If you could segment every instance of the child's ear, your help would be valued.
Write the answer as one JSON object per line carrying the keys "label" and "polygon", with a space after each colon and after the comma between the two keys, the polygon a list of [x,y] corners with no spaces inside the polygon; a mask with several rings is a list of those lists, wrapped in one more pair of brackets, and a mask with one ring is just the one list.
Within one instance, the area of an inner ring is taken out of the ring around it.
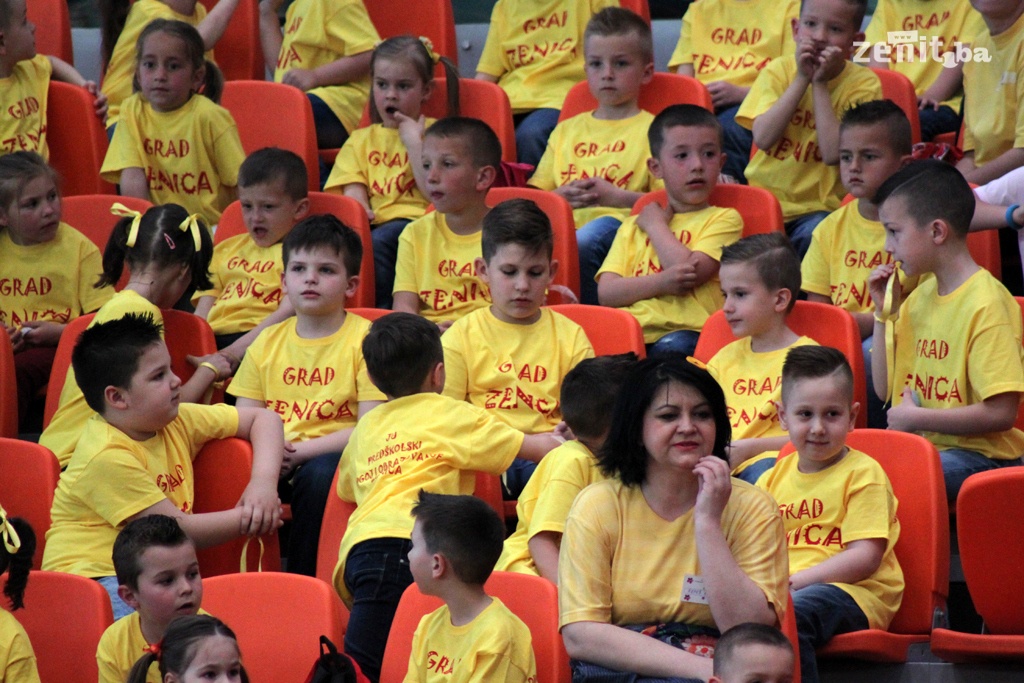
{"label": "child's ear", "polygon": [[497,169],[493,166],[487,165],[479,168],[477,172],[476,189],[481,192],[485,192],[492,186],[496,179],[497,173]]}
{"label": "child's ear", "polygon": [[553,279],[558,271],[560,265],[558,260],[554,259],[550,261],[548,277],[549,279],[549,284]]}
{"label": "child's ear", "polygon": [[652,156],[647,159],[647,167],[650,172],[654,177],[659,179],[663,179],[659,160],[655,157]]}
{"label": "child's ear", "polygon": [[105,402],[108,406],[117,410],[124,410],[128,408],[128,402],[126,392],[120,388],[109,384],[104,390],[104,396]]}
{"label": "child's ear", "polygon": [[310,204],[308,197],[304,197],[296,203],[295,210],[293,214],[293,220],[297,222],[305,218],[308,213]]}
{"label": "child's ear", "polygon": [[781,401],[778,405],[777,410],[779,418],[780,426],[788,432],[788,427],[786,417],[785,405]]}
{"label": "child's ear", "polygon": [[432,79],[425,84],[424,89],[424,93],[420,104],[427,102],[433,94],[434,90],[434,83]]}
{"label": "child's ear", "polygon": [[641,85],[645,85],[650,83],[652,81],[654,73],[654,62],[650,61],[645,65],[643,73],[640,80]]}
{"label": "child's ear", "polygon": [[137,611],[141,608],[135,592],[129,587],[125,585],[119,585],[117,591],[118,596],[130,607]]}
{"label": "child's ear", "polygon": [[444,389],[446,378],[444,363],[439,361],[431,372],[429,378],[432,390],[436,393],[441,393]]}
{"label": "child's ear", "polygon": [[792,292],[787,288],[781,288],[775,292],[775,296],[773,304],[774,310],[779,313],[784,313],[788,307],[793,297]]}
{"label": "child's ear", "polygon": [[474,269],[476,272],[478,277],[482,280],[485,285],[490,286],[490,275],[487,266],[486,260],[481,257],[474,258]]}
{"label": "child's ear", "polygon": [[941,219],[936,219],[929,224],[928,228],[930,237],[934,244],[939,245],[944,244],[948,239],[952,231],[952,229],[946,221]]}
{"label": "child's ear", "polygon": [[192,87],[193,92],[200,92],[205,84],[206,80],[206,66],[205,64],[194,72]]}
{"label": "child's ear", "polygon": [[798,41],[799,37],[799,17],[791,19],[791,28],[794,41]]}
{"label": "child's ear", "polygon": [[436,553],[431,556],[431,577],[436,580],[445,576],[450,570],[449,564],[445,556],[439,553]]}
{"label": "child's ear", "polygon": [[851,403],[850,412],[850,423],[848,431],[851,432],[855,429],[855,425],[857,417],[859,413],[861,406],[859,402],[855,401]]}
{"label": "child's ear", "polygon": [[345,293],[346,298],[350,298],[354,296],[360,282],[360,275],[354,275],[349,277],[348,278]]}

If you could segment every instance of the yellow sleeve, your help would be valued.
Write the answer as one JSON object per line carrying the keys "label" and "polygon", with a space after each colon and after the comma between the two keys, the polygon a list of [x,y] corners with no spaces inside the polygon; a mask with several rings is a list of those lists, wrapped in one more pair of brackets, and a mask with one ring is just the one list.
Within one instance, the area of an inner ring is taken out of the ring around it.
{"label": "yellow sleeve", "polygon": [[532,671],[524,671],[515,665],[507,653],[487,653],[474,656],[471,675],[465,679],[465,683],[491,683],[495,681],[503,681],[507,683],[526,683],[536,681],[535,661]]}
{"label": "yellow sleeve", "polygon": [[832,285],[830,258],[832,250],[831,246],[835,223],[826,218],[814,231],[810,245],[801,264],[802,289],[806,292],[831,297]]}
{"label": "yellow sleeve", "polygon": [[469,392],[469,374],[465,356],[467,339],[464,332],[466,317],[455,322],[442,337],[442,344],[444,352],[445,385],[442,393],[456,400],[463,401],[467,400]]}
{"label": "yellow sleeve", "polygon": [[140,137],[140,132],[134,115],[137,111],[137,105],[130,97],[122,103],[120,117],[101,168],[101,175],[106,182],[116,183],[120,182],[121,171],[127,168],[145,168],[146,163],[142,156],[137,143]]}
{"label": "yellow sleeve", "polygon": [[588,489],[590,495],[584,494],[577,498],[566,522],[560,551],[559,574],[559,593],[560,627],[580,621],[595,621],[601,623],[611,623],[613,596],[612,576],[613,552],[616,542],[612,530],[618,529],[619,511],[614,505],[602,504],[593,489]]}
{"label": "yellow sleeve", "polygon": [[695,235],[696,239],[689,245],[691,251],[703,253],[716,261],[720,261],[722,249],[741,238],[743,227],[743,222],[739,213],[733,209],[726,209],[715,213],[706,225]]}
{"label": "yellow sleeve", "polygon": [[689,64],[693,63],[691,43],[693,16],[699,11],[699,7],[691,3],[687,8],[685,13],[682,19],[679,39],[669,61],[668,66],[671,71],[676,71],[680,65]]}
{"label": "yellow sleeve", "polygon": [[76,484],[76,497],[114,528],[118,527],[130,517],[165,499],[166,495],[155,485],[153,477],[134,454],[119,448],[111,447],[98,454],[82,470]]}
{"label": "yellow sleeve", "polygon": [[617,231],[610,249],[596,277],[599,279],[601,274],[608,272],[616,274],[622,277],[631,277],[634,264],[637,255],[634,248],[634,240],[638,230],[635,217],[631,217],[622,223]]}
{"label": "yellow sleeve", "polygon": [[842,523],[842,535],[844,546],[852,541],[871,539],[884,539],[888,541],[890,534],[890,522],[896,518],[896,501],[886,481],[878,480],[873,477],[861,476],[854,479],[846,491],[845,506],[846,510]]}
{"label": "yellow sleeve", "polygon": [[233,118],[228,113],[228,123],[214,141],[213,155],[216,163],[216,171],[222,185],[229,187],[237,186],[238,171],[246,156],[243,149],[238,130]]}
{"label": "yellow sleeve", "polygon": [[425,679],[421,676],[422,672],[418,664],[418,654],[422,649],[422,640],[423,636],[422,631],[423,621],[427,617],[423,617],[414,633],[409,658],[406,674],[402,683],[426,683]]}
{"label": "yellow sleeve", "polygon": [[365,167],[366,148],[368,141],[368,129],[358,129],[353,132],[340,149],[327,181],[324,187],[325,190],[336,188],[340,190],[343,186],[354,183],[369,186],[367,169]]}
{"label": "yellow sleeve", "polygon": [[357,401],[361,403],[367,401],[386,401],[386,396],[372,381],[369,375],[365,359],[360,351],[358,368],[356,380]]}
{"label": "yellow sleeve", "polygon": [[479,411],[478,418],[471,434],[467,435],[473,445],[470,449],[458,449],[468,454],[475,454],[477,459],[472,462],[452,459],[458,469],[472,469],[500,475],[505,472],[517,456],[522,447],[526,434],[509,426],[486,410],[468,405],[464,407]]}
{"label": "yellow sleeve", "polygon": [[267,361],[266,356],[267,328],[263,331],[251,345],[244,355],[241,363],[227,388],[227,393],[237,397],[255,400],[263,402],[267,400],[267,390],[262,381],[261,365]]}
{"label": "yellow sleeve", "polygon": [[789,85],[781,60],[792,60],[796,58],[788,55],[773,60],[766,68],[761,71],[747,95],[741,104],[735,116],[735,121],[746,129],[751,130],[755,119],[770,109]]}
{"label": "yellow sleeve", "polygon": [[592,469],[575,454],[570,457],[566,457],[555,460],[536,501],[527,534],[528,539],[541,532],[549,531],[561,534],[565,529],[566,524],[572,504],[578,494],[592,482],[587,475]]}
{"label": "yellow sleeve", "polygon": [[40,682],[34,650],[26,632],[16,618],[9,613],[0,614],[0,664],[3,668],[0,672],[0,680],[10,683],[36,683]]}
{"label": "yellow sleeve", "polygon": [[393,292],[411,292],[419,296],[420,288],[417,281],[416,259],[417,251],[413,238],[417,221],[406,226],[400,237],[396,260],[396,274]]}
{"label": "yellow sleeve", "polygon": [[560,145],[564,144],[562,140],[565,122],[557,124],[548,139],[545,151],[540,160],[534,173],[530,178],[529,185],[544,190],[554,190],[559,186],[555,178],[555,162],[558,155],[557,151]]}
{"label": "yellow sleeve", "polygon": [[887,38],[886,34],[888,30],[896,28],[892,22],[892,0],[879,0],[869,23],[865,30],[865,41],[870,44],[883,43],[887,43]]}
{"label": "yellow sleeve", "polygon": [[504,10],[505,0],[498,0],[492,11],[486,40],[477,65],[477,71],[495,77],[499,77],[509,70],[507,64],[501,54],[501,37],[500,32],[505,24],[505,17]]}

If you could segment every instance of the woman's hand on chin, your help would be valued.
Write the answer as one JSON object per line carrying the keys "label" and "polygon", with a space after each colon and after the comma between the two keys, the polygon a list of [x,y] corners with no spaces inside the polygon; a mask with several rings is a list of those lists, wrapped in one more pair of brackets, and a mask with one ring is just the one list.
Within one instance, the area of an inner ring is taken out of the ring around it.
{"label": "woman's hand on chin", "polygon": [[730,469],[726,461],[714,455],[709,455],[701,458],[693,470],[698,478],[698,491],[695,506],[695,515],[720,523],[722,514],[731,494],[732,486]]}

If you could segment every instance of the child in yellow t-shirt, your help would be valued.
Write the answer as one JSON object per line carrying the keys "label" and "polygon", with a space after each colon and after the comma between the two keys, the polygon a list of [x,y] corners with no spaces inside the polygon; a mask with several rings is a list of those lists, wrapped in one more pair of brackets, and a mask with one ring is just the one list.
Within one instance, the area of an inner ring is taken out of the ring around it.
{"label": "child in yellow t-shirt", "polygon": [[653,72],[653,46],[650,28],[644,20],[631,11],[617,7],[608,7],[595,14],[588,23],[583,37],[588,87],[598,103],[597,109],[578,115],[559,124],[548,139],[547,149],[530,181],[532,186],[559,194],[573,207],[580,264],[582,304],[598,304],[595,276],[609,250],[617,229],[638,199],[657,185],[646,166],[650,153],[646,137],[653,115],[639,108],[638,99],[641,86],[650,82]]}
{"label": "child in yellow t-shirt", "polygon": [[537,679],[530,629],[498,599],[487,594],[484,587],[501,552],[504,529],[502,521],[486,503],[475,497],[433,494],[421,489],[418,500],[411,512],[415,519],[408,556],[409,569],[421,593],[440,597],[446,604],[421,619],[413,636],[409,667],[403,683],[441,683],[449,681],[464,683],[484,683],[495,681],[510,683],[531,683]]}
{"label": "child in yellow t-shirt", "polygon": [[664,181],[669,203],[665,209],[653,203],[623,223],[597,276],[600,304],[627,309],[640,321],[649,355],[674,352],[692,356],[700,330],[709,315],[720,307],[722,301],[717,278],[721,248],[739,239],[743,222],[736,210],[710,207],[708,199],[717,182],[723,160],[721,149],[721,127],[713,113],[694,105],[674,105],[663,110],[650,125],[649,140],[652,157],[647,163],[653,175]]}
{"label": "child in yellow t-shirt", "polygon": [[[181,616],[199,613],[202,600],[203,589],[195,545],[174,518],[154,513],[130,522],[118,533],[113,545],[112,558],[120,597],[133,611],[124,618],[119,619],[106,629],[99,642],[96,655],[99,672],[99,683],[123,683],[142,652],[161,642],[171,621]],[[152,668],[146,682],[158,683],[162,680],[156,668]]]}
{"label": "child in yellow t-shirt", "polygon": [[215,334],[218,348],[237,366],[249,346],[263,329],[294,314],[291,302],[282,295],[281,285],[283,270],[281,242],[299,220],[306,216],[309,205],[306,167],[302,159],[292,152],[275,148],[264,148],[249,155],[239,169],[239,201],[247,233],[229,238],[216,246],[210,268],[213,287],[195,292],[192,298],[196,314],[208,321]]}
{"label": "child in yellow t-shirt", "polygon": [[260,36],[267,67],[274,72],[273,81],[293,86],[306,93],[313,110],[319,148],[339,148],[357,126],[368,96],[371,52],[380,38],[361,0],[298,0],[290,4],[286,13],[283,34],[278,15],[283,0],[260,0]]}
{"label": "child in yellow t-shirt", "polygon": [[797,335],[785,323],[800,291],[800,264],[795,252],[785,237],[777,232],[746,237],[722,249],[720,277],[724,298],[723,313],[736,340],[720,349],[707,363],[708,370],[723,388],[732,429],[732,439],[728,450],[729,462],[735,476],[752,484],[766,470],[773,466],[778,451],[789,439],[779,421],[778,407],[781,400],[782,365],[788,351],[796,347],[816,343],[810,338]]}
{"label": "child in yellow t-shirt", "polygon": [[477,471],[500,475],[518,456],[538,461],[549,448],[547,436],[525,435],[507,425],[482,408],[441,395],[444,383],[443,350],[438,326],[419,316],[397,312],[375,320],[362,346],[370,379],[389,399],[358,421],[340,461],[337,493],[342,499],[357,504],[339,548],[339,560],[333,575],[334,586],[351,610],[344,646],[371,680],[378,679],[391,619],[403,590],[414,581],[404,558],[409,549],[413,520],[409,513],[421,488],[436,493],[469,494],[474,488]]}
{"label": "child in yellow t-shirt", "polygon": [[445,67],[449,115],[457,115],[459,98],[457,67],[445,57],[437,57],[426,38],[399,36],[386,39],[374,49],[371,64],[372,95],[369,108],[372,125],[354,130],[340,151],[324,187],[324,191],[338,191],[357,200],[365,209],[371,224],[375,267],[376,307],[391,309],[399,237],[407,223],[424,215],[429,204],[418,185],[425,186],[421,161],[424,126],[432,125],[435,120],[424,117],[420,110],[433,91],[433,74],[436,60]]}
{"label": "child in yellow t-shirt", "polygon": [[265,329],[248,350],[227,391],[236,397],[238,407],[266,407],[278,413],[285,422],[286,448],[281,476],[290,483],[292,519],[288,544],[288,572],[315,576],[320,527],[334,474],[357,420],[385,399],[383,394],[370,383],[360,346],[370,327],[369,321],[345,312],[345,301],[357,288],[362,249],[358,234],[331,215],[317,215],[301,221],[282,242],[284,266],[283,289],[296,313],[294,317]]}
{"label": "child in yellow t-shirt", "polygon": [[0,156],[0,321],[14,349],[18,396],[18,406],[21,431],[38,431],[33,402],[39,391],[47,386],[57,344],[66,324],[80,315],[95,311],[114,294],[111,287],[93,288],[102,270],[100,252],[88,238],[61,221],[61,206],[56,173],[37,153],[20,151]]}
{"label": "child in yellow t-shirt", "polygon": [[846,435],[852,430],[859,406],[853,399],[853,375],[844,355],[834,348],[813,346],[791,349],[783,367],[781,417],[797,453],[782,458],[757,483],[777,501],[786,531],[792,598],[799,640],[801,679],[810,683],[819,681],[815,651],[838,634],[865,629],[886,629],[900,606],[905,581],[894,551],[900,532],[896,500],[886,473],[874,459],[845,445]]}
{"label": "child in yellow t-shirt", "polygon": [[[895,311],[886,310],[886,298],[899,303],[901,295],[893,263],[877,267],[867,281],[876,310],[871,358],[874,389],[880,397],[893,399],[887,414],[888,429],[920,433],[935,445],[941,457],[949,503],[953,507],[962,482],[974,472],[1020,464],[1024,448],[1024,433],[1014,427],[1024,383],[1021,343],[1022,327],[1020,308],[1002,284],[974,262],[966,245],[967,230],[975,209],[975,197],[961,174],[944,162],[914,162],[887,179],[875,196],[886,232],[886,249],[909,277],[928,274]],[[893,325],[894,349],[888,348],[886,326]]]}
{"label": "child in yellow t-shirt", "polygon": [[505,540],[503,551],[495,568],[502,571],[511,571],[541,576],[558,584],[558,558],[562,535],[572,502],[581,489],[605,478],[598,467],[595,454],[601,449],[607,436],[614,404],[625,376],[636,362],[635,353],[584,359],[567,373],[561,385],[560,402],[565,423],[575,437],[549,452],[538,466],[518,498],[517,512],[518,520],[515,532]]}
{"label": "child in yellow t-shirt", "polygon": [[[154,513],[174,517],[198,547],[214,545],[244,535],[267,534],[280,526],[280,504],[276,491],[284,444],[280,418],[269,410],[180,404],[180,380],[171,372],[169,352],[160,336],[160,328],[149,315],[128,314],[122,318],[93,326],[82,333],[71,357],[76,379],[89,406],[98,413],[87,424],[67,468],[61,475],[51,509],[52,526],[48,532],[42,565],[47,571],[61,571],[97,579],[110,595],[115,619],[128,613],[128,606],[120,596],[110,554],[118,531],[126,523]],[[253,459],[251,479],[235,509],[193,515],[194,493],[192,461],[207,440],[236,437],[252,440]]]}
{"label": "child in yellow t-shirt", "polygon": [[[553,238],[550,221],[535,203],[526,199],[514,199],[497,204],[483,219],[482,256],[473,264],[491,293],[493,303],[487,308],[478,309],[456,321],[443,336],[446,373],[444,394],[458,400],[465,400],[490,411],[502,421],[527,434],[551,433],[562,419],[558,397],[563,376],[579,362],[594,355],[593,348],[582,327],[562,315],[541,307],[558,264],[552,260]],[[518,460],[506,475],[505,484],[511,499],[517,498],[536,465]]]}
{"label": "child in yellow t-shirt", "polygon": [[216,225],[224,208],[235,198],[238,169],[244,157],[236,125],[230,113],[216,104],[223,80],[216,66],[204,60],[202,36],[189,24],[176,20],[156,19],[146,26],[139,37],[137,78],[141,89],[122,103],[119,120],[101,169],[104,179],[120,185],[121,193],[157,203],[178,203],[190,212],[199,214],[208,225]]}
{"label": "child in yellow t-shirt", "polygon": [[106,118],[107,101],[94,82],[88,81],[71,65],[56,57],[36,54],[34,26],[27,16],[26,0],[0,0],[0,36],[3,48],[0,52],[0,146],[0,155],[15,151],[35,151],[45,159],[49,157],[46,139],[48,90],[51,77],[84,88],[95,97],[94,104],[97,117],[102,121]]}
{"label": "child in yellow t-shirt", "polygon": [[735,114],[759,73],[771,60],[795,52],[795,45],[791,25],[799,13],[799,0],[706,0],[689,4],[683,17],[679,39],[668,64],[669,70],[698,79],[707,87],[723,130],[723,150],[727,156],[722,172],[741,182],[744,178],[743,173],[749,159],[753,140],[750,131],[735,123]]}
{"label": "child in yellow t-shirt", "polygon": [[[9,598],[11,611],[22,608],[24,592],[32,570],[32,559],[36,546],[36,539],[33,528],[22,518],[8,518],[5,510],[0,505],[0,532],[5,540],[0,546],[0,574],[7,573],[5,597]],[[6,681],[30,683],[39,683],[37,664],[32,645],[24,628],[8,609],[0,609],[0,672]]]}
{"label": "child in yellow t-shirt", "polygon": [[715,645],[712,675],[708,683],[746,683],[750,681],[761,681],[765,683],[783,683],[793,680],[795,658],[792,645],[784,633],[774,626],[749,622],[745,622],[732,627],[723,633]]}
{"label": "child in yellow t-shirt", "polygon": [[399,239],[394,290],[394,310],[420,314],[446,329],[454,320],[491,303],[486,287],[478,277],[476,261],[481,255],[481,234],[483,218],[489,210],[485,200],[501,162],[501,145],[495,133],[487,124],[477,119],[462,117],[450,117],[438,121],[425,131],[423,143],[424,190],[436,211],[408,224]]}
{"label": "child in yellow t-shirt", "polygon": [[619,5],[616,0],[498,0],[492,11],[487,38],[477,66],[476,78],[499,84],[508,94],[515,120],[517,157],[520,162],[536,166],[544,153],[548,137],[556,126],[560,108],[570,88],[584,78],[584,61],[580,43],[590,16],[606,7]]}
{"label": "child in yellow t-shirt", "polygon": [[788,234],[801,258],[806,254],[814,228],[829,212],[838,208],[843,194],[836,166],[839,161],[839,115],[853,104],[882,98],[879,78],[867,68],[850,62],[855,41],[861,39],[860,26],[866,10],[867,0],[804,0],[794,34],[797,44],[797,55],[779,57],[762,69],[735,116],[736,123],[752,130],[754,144],[758,147],[745,172],[750,184],[771,190],[780,200]]}

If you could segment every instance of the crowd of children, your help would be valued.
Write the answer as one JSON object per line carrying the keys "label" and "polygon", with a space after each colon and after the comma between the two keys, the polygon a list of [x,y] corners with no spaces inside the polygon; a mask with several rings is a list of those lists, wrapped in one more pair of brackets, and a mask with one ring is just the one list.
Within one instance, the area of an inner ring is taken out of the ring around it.
{"label": "crowd of children", "polygon": [[[306,93],[320,149],[341,148],[320,186],[362,208],[371,229],[369,241],[335,215],[312,213],[306,162],[274,146],[244,154],[235,120],[218,102],[225,81],[214,60],[239,0],[144,0],[103,2],[103,84],[97,87],[60,59],[38,54],[25,0],[0,0],[0,313],[15,368],[20,432],[36,433],[60,464],[41,568],[93,578],[108,592],[115,618],[95,653],[102,683],[248,679],[233,631],[201,608],[203,590],[196,549],[277,532],[290,505],[284,554],[288,571],[316,576],[322,521],[333,496],[353,505],[330,582],[349,610],[343,648],[370,681],[378,682],[399,599],[410,586],[444,601],[414,632],[406,682],[537,680],[532,633],[485,585],[493,569],[536,575],[559,586],[560,627],[576,681],[791,681],[796,660],[804,681],[819,681],[815,651],[840,632],[887,628],[901,604],[905,580],[896,553],[900,504],[880,463],[846,443],[862,410],[870,426],[920,434],[938,449],[950,508],[970,474],[1022,464],[1024,432],[1015,426],[1024,385],[1022,308],[967,248],[969,231],[1024,227],[1024,3],[1007,0],[880,0],[864,32],[867,0],[703,0],[688,7],[668,69],[705,84],[712,107],[673,102],[651,113],[640,105],[656,69],[650,25],[614,0],[497,0],[476,75],[508,94],[528,193],[551,192],[571,206],[580,262],[559,263],[557,220],[526,197],[495,203],[488,191],[511,178],[499,135],[485,121],[460,115],[458,69],[424,37],[379,35],[362,0],[293,0],[281,20],[282,0],[260,1],[259,37],[273,80]],[[51,78],[87,89],[111,142],[99,176],[151,207],[140,211],[110,201],[117,221],[102,251],[62,218],[59,177],[47,161],[47,93]],[[235,508],[197,514],[194,460],[206,442],[233,436],[252,443],[251,476]],[[598,330],[545,306],[562,273],[580,272],[579,302],[627,311],[642,332],[644,352],[594,357]],[[187,382],[176,376],[161,321],[171,307],[195,313],[212,331],[218,351],[194,357]],[[21,607],[36,534],[0,507],[0,566],[13,609]],[[719,183],[750,183],[777,198],[785,231],[767,233],[715,197]],[[789,320],[796,306],[825,306],[852,319],[862,348],[836,350]],[[0,609],[0,680],[38,681],[32,646],[17,619]],[[909,113],[883,96],[890,70],[911,81],[924,141],[951,134],[964,153],[955,164],[931,159],[945,147],[916,148]],[[517,501],[514,533],[473,490],[487,477],[501,478],[504,498]],[[734,340],[693,359],[711,316],[722,315]],[[594,108],[558,121],[565,94],[582,81]],[[346,309],[372,276],[376,312]],[[245,232],[224,238],[225,210],[237,199]],[[59,343],[73,349],[66,376],[50,377]],[[60,397],[41,431],[40,397],[48,387]],[[61,341],[69,321],[95,314],[77,340]],[[778,631],[791,599],[798,644]],[[864,360],[868,393],[855,397],[853,369]],[[366,249],[372,249],[373,273],[361,270]]]}

